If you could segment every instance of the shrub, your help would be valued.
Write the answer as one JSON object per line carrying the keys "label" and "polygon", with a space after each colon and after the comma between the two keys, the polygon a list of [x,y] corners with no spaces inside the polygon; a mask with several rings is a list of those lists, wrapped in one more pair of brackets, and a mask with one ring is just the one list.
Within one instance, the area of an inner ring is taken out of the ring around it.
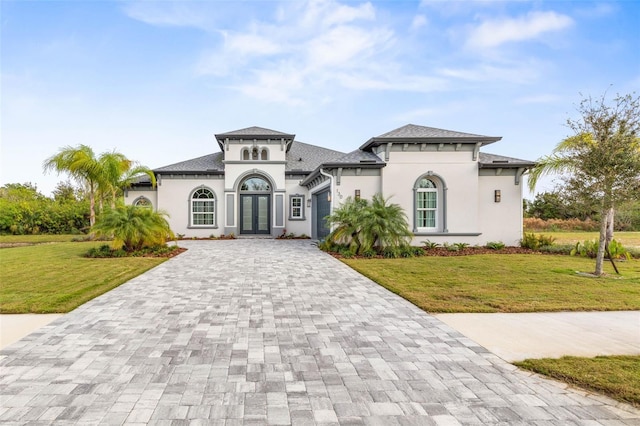
{"label": "shrub", "polygon": [[443,246],[447,251],[456,252],[460,250],[460,248],[456,245],[445,242],[443,245]]}
{"label": "shrub", "polygon": [[429,240],[423,240],[422,243],[425,249],[429,250],[434,249],[440,246],[440,244],[436,242],[433,242]]}
{"label": "shrub", "polygon": [[494,250],[500,250],[504,248],[505,248],[505,244],[503,242],[497,241],[499,242],[488,242],[485,246],[486,248]]}
{"label": "shrub", "polygon": [[[578,255],[583,257],[596,258],[600,241],[594,240],[587,240],[581,243],[577,242],[570,254],[573,255]],[[629,260],[632,256],[630,252],[614,239],[609,244],[608,249],[612,259],[625,259]]]}
{"label": "shrub", "polygon": [[398,247],[387,246],[389,247],[385,247],[382,251],[382,256],[385,258],[396,258],[400,257],[401,253],[401,249]]}
{"label": "shrub", "polygon": [[471,245],[467,243],[454,243],[453,245],[459,250],[457,251],[463,250]]}
{"label": "shrub", "polygon": [[173,234],[162,212],[156,212],[147,208],[138,208],[137,206],[127,205],[108,210],[102,214],[98,222],[94,225],[93,230],[100,236],[113,236],[113,241],[112,245],[114,249],[122,248],[129,253],[143,248],[164,245],[168,239],[174,238]]}
{"label": "shrub", "polygon": [[124,250],[120,249],[113,249],[107,244],[103,244],[98,247],[94,247],[89,250],[85,255],[85,257],[92,258],[106,258],[123,257],[128,255]]}
{"label": "shrub", "polygon": [[521,247],[533,250],[538,250],[542,247],[549,246],[553,245],[555,238],[550,236],[541,235],[537,235],[533,233],[524,233],[523,237],[520,242]]}
{"label": "shrub", "polygon": [[574,249],[574,246],[570,244],[566,244],[560,245],[555,244],[553,245],[543,246],[539,248],[539,251],[545,253],[553,254],[570,255],[572,250]]}

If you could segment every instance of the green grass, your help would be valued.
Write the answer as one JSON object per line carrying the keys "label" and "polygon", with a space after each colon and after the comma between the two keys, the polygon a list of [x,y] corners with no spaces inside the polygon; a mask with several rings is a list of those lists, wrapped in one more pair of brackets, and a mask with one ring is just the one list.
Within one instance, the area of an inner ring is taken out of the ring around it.
{"label": "green grass", "polygon": [[7,243],[17,243],[36,244],[54,242],[69,242],[76,238],[80,238],[84,235],[72,235],[68,234],[54,235],[50,235],[40,234],[38,235],[0,235],[0,244]]}
{"label": "green grass", "polygon": [[630,403],[636,407],[640,407],[640,356],[599,356],[594,358],[568,357],[557,359],[531,359],[516,363],[517,366],[587,389],[602,393],[622,402]]}
{"label": "green grass", "polygon": [[105,242],[63,242],[57,243],[0,249],[0,313],[61,313],[68,312],[89,300],[110,290],[166,260],[162,258],[138,258],[92,259],[81,257],[86,251]]}
{"label": "green grass", "polygon": [[[533,233],[537,234],[550,235],[556,239],[554,244],[571,244],[573,245],[578,242],[583,242],[586,240],[599,240],[599,232],[546,232],[542,231]],[[640,249],[640,232],[614,232],[614,239],[621,243],[625,248],[636,248]]]}
{"label": "green grass", "polygon": [[568,256],[515,254],[507,255],[490,254],[452,257],[423,257],[403,259],[343,259],[344,263],[428,312],[523,312],[556,311],[629,310],[640,310],[640,259],[618,263],[623,277],[614,276],[610,263],[604,266],[611,275],[601,278],[586,277],[576,274],[576,271],[594,271],[594,260]]}

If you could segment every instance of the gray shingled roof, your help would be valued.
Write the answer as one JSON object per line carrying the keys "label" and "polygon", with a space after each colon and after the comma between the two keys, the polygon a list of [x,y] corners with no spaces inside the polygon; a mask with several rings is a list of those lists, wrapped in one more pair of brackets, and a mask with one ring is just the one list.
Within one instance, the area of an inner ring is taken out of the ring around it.
{"label": "gray shingled roof", "polygon": [[300,170],[308,172],[313,171],[322,164],[329,162],[333,162],[345,155],[345,153],[329,149],[296,141],[292,145],[286,156],[286,171]]}
{"label": "gray shingled roof", "polygon": [[535,165],[535,163],[530,161],[516,158],[481,152],[479,154],[478,161],[481,168],[493,168],[516,167],[531,167]]}
{"label": "gray shingled roof", "polygon": [[215,134],[217,138],[226,137],[251,136],[266,136],[289,137],[293,136],[293,135],[273,130],[255,126],[219,134]]}
{"label": "gray shingled roof", "polygon": [[217,153],[211,154],[162,167],[152,170],[156,173],[195,173],[218,172],[224,172],[223,155],[222,151]]}
{"label": "gray shingled roof", "polygon": [[356,164],[364,162],[368,163],[385,164],[378,156],[371,152],[365,151],[358,149],[347,154],[338,159],[335,163]]}
{"label": "gray shingled roof", "polygon": [[359,148],[362,150],[385,143],[396,141],[423,143],[427,143],[431,142],[436,143],[443,141],[469,143],[481,142],[486,144],[498,141],[502,138],[461,132],[411,124],[409,124],[370,139]]}

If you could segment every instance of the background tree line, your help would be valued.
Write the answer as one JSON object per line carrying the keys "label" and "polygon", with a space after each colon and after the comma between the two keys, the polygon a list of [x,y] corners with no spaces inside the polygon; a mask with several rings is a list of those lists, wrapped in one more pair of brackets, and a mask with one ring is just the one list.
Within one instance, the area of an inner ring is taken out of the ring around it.
{"label": "background tree line", "polygon": [[52,197],[48,197],[39,192],[31,183],[14,183],[5,185],[0,188],[0,234],[78,234],[86,232],[89,227],[89,203],[84,192],[68,182],[60,182],[55,189]]}
{"label": "background tree line", "polygon": [[[544,220],[566,220],[577,219],[583,221],[592,221],[596,229],[601,218],[597,202],[593,200],[585,201],[584,198],[575,196],[566,186],[560,185],[552,191],[539,193],[531,200],[524,199],[523,204],[524,218],[536,218]],[[630,199],[619,204],[616,210],[614,225],[615,231],[640,231],[640,200]]]}
{"label": "background tree line", "polygon": [[118,151],[111,151],[96,155],[88,145],[79,145],[75,147],[67,146],[63,147],[54,155],[45,160],[43,167],[45,172],[51,171],[68,175],[73,181],[60,182],[53,192],[53,197],[48,197],[42,194],[31,183],[18,183],[8,184],[0,188],[0,234],[40,234],[87,233],[96,223],[97,216],[115,209],[122,201],[123,191],[128,187],[141,175],[147,175],[155,186],[155,176],[151,170],[129,159]]}

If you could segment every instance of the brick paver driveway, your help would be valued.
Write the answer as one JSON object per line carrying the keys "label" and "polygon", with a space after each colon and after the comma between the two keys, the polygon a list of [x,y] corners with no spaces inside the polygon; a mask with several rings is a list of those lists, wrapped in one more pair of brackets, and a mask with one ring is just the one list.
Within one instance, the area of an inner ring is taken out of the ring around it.
{"label": "brick paver driveway", "polygon": [[640,424],[640,412],[603,398],[593,398],[519,371],[424,312],[382,288],[317,249],[308,241],[239,240],[185,242],[188,251],[80,308],[1,352],[0,373],[0,422],[11,424],[49,424],[53,423],[102,424],[144,423],[163,424],[265,425],[366,424],[384,425],[527,424],[545,425]]}

